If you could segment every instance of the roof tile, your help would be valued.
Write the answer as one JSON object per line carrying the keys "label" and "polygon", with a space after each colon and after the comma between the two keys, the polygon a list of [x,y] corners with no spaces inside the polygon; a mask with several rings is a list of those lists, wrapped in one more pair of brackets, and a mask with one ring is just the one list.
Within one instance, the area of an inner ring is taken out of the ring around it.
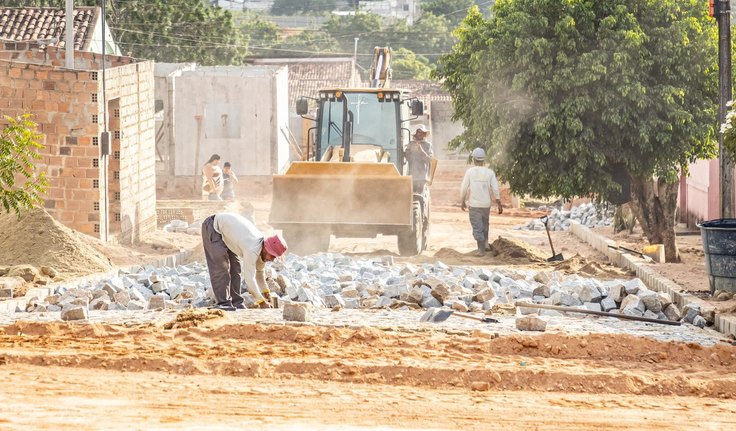
{"label": "roof tile", "polygon": [[[0,39],[22,41],[57,38],[59,42],[49,45],[65,48],[65,10],[57,8],[41,8],[25,7],[23,8],[0,8]],[[75,7],[74,12],[74,26],[75,30],[74,43],[74,49],[83,50],[92,36],[93,23],[98,12],[96,7]]]}

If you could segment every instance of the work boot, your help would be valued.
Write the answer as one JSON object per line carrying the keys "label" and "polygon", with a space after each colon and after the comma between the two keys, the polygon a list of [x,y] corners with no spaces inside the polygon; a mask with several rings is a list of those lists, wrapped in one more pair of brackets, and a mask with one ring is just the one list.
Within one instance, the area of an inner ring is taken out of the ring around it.
{"label": "work boot", "polygon": [[210,307],[210,309],[217,309],[225,311],[234,311],[237,309],[230,303],[222,303],[224,304],[220,304]]}
{"label": "work boot", "polygon": [[477,257],[481,257],[485,256],[486,252],[486,248],[485,241],[477,241],[478,250],[477,251],[476,255]]}

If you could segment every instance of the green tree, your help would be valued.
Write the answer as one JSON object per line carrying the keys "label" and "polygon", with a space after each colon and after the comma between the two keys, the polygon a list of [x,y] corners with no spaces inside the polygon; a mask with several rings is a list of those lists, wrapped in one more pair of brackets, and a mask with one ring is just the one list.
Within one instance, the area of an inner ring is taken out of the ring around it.
{"label": "green tree", "polygon": [[316,32],[304,31],[305,32],[290,36],[282,40],[273,46],[271,51],[265,52],[263,56],[286,57],[306,57],[337,52],[337,42],[328,34],[320,32]]}
{"label": "green tree", "polygon": [[426,80],[430,78],[432,70],[426,57],[420,56],[405,48],[400,48],[393,52],[392,68],[393,74],[393,78],[398,79],[407,79]]}
{"label": "green tree", "polygon": [[492,0],[424,0],[421,5],[422,12],[426,13],[430,13],[436,16],[441,16],[446,18],[451,22],[453,27],[457,26],[463,19],[468,11],[472,6],[476,5],[482,10],[490,10],[495,2]]}
{"label": "green tree", "polygon": [[336,0],[275,0],[271,8],[271,13],[274,15],[289,15],[311,13],[323,14],[334,10],[336,6]]}
{"label": "green tree", "polygon": [[270,21],[266,20],[259,16],[254,16],[243,24],[241,27],[241,31],[245,37],[249,39],[249,49],[258,55],[259,55],[266,51],[260,48],[268,48],[276,45],[279,41],[279,29],[277,25]]}
{"label": "green tree", "polygon": [[196,62],[203,65],[242,65],[247,54],[247,40],[236,27],[231,13],[221,8],[213,7],[201,0],[128,0],[124,2],[112,2],[108,10],[108,21],[116,41],[124,53],[130,52],[135,57],[151,59],[161,62]]}
{"label": "green tree", "polygon": [[37,151],[44,147],[39,143],[42,137],[37,131],[37,124],[30,119],[30,115],[24,115],[16,118],[5,116],[6,125],[0,132],[0,203],[5,212],[13,211],[20,216],[23,210],[30,209],[42,205],[43,201],[41,196],[45,191],[48,183],[44,172],[36,173],[34,167],[34,160],[42,158]]}
{"label": "green tree", "polygon": [[488,148],[499,174],[509,182],[513,191],[538,197],[557,195],[568,197],[594,194],[608,200],[620,193],[629,182],[632,206],[650,243],[664,243],[668,262],[680,260],[674,233],[679,174],[694,160],[714,156],[713,131],[717,102],[716,28],[707,16],[707,3],[695,0],[498,0],[492,18],[486,19],[474,8],[456,32],[459,42],[441,62],[437,76],[446,79],[444,84],[453,96],[455,118],[463,121],[467,131],[453,145],[469,148],[479,144]]}

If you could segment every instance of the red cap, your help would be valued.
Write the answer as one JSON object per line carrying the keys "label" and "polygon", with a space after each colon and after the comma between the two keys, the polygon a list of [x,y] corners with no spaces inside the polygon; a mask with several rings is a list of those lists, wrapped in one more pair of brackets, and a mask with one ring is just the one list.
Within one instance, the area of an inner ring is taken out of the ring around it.
{"label": "red cap", "polygon": [[287,245],[284,239],[279,235],[275,235],[270,237],[269,237],[264,240],[264,246],[267,252],[271,255],[275,257],[280,257],[285,253],[287,249]]}

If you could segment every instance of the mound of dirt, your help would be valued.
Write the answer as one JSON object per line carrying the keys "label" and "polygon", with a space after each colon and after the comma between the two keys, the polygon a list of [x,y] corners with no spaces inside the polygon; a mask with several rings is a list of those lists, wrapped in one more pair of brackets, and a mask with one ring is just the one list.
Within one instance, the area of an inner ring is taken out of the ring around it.
{"label": "mound of dirt", "polygon": [[434,254],[434,258],[441,259],[453,264],[476,264],[480,263],[487,264],[526,264],[542,262],[546,262],[546,255],[525,242],[512,238],[500,237],[490,245],[490,250],[482,257],[478,257],[475,250],[466,253],[462,253],[452,248],[443,247]]}
{"label": "mound of dirt", "polygon": [[531,263],[544,262],[548,256],[546,254],[525,242],[514,238],[508,238],[500,237],[491,244],[491,249],[490,253],[495,259],[510,263]]}
{"label": "mound of dirt", "polygon": [[0,265],[16,265],[25,264],[37,267],[50,266],[57,270],[62,277],[77,276],[112,270],[112,266],[108,259],[92,247],[82,234],[64,226],[54,219],[44,209],[37,209],[23,215],[20,219],[14,214],[0,214]]}
{"label": "mound of dirt", "polygon": [[610,277],[614,278],[632,275],[629,271],[609,265],[602,265],[594,261],[590,261],[578,254],[554,266],[555,270],[563,272],[567,274],[579,274],[581,273],[593,277]]}
{"label": "mound of dirt", "polygon": [[201,326],[204,322],[222,319],[228,319],[223,310],[215,309],[188,309],[179,313],[174,320],[164,325],[164,329],[174,329],[196,327]]}

